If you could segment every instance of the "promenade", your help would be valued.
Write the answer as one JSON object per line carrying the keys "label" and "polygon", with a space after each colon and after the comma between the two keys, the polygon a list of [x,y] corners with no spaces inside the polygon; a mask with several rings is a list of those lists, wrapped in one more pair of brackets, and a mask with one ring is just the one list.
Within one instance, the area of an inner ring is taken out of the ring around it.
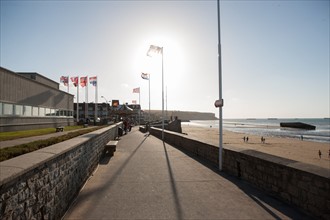
{"label": "promenade", "polygon": [[154,137],[139,132],[137,128],[133,128],[132,132],[122,137],[117,146],[117,150],[113,157],[105,157],[81,191],[73,204],[64,217],[64,219],[309,219],[305,215],[293,208],[267,195],[238,179],[219,172],[215,169]]}

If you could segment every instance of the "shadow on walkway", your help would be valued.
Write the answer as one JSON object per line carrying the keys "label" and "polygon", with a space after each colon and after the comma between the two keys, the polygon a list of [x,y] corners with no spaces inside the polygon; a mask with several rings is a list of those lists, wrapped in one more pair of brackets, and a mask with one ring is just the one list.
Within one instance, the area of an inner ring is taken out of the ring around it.
{"label": "shadow on walkway", "polygon": [[[292,219],[309,219],[313,220],[314,218],[304,213],[297,208],[293,208],[290,204],[287,204],[268,194],[260,189],[259,189],[247,182],[237,177],[227,174],[223,172],[219,171],[218,167],[202,158],[199,157],[193,153],[186,150],[182,148],[170,145],[180,151],[201,164],[216,173],[220,176],[229,181],[235,185],[254,201],[263,209],[268,213],[275,219],[283,219],[272,211],[269,207],[275,209],[286,216]],[[170,162],[169,162],[165,145],[165,142],[163,142],[168,164],[171,178],[173,181],[173,177]],[[181,209],[177,195],[175,199],[177,206],[178,218],[180,217]],[[174,182],[172,184],[173,191],[176,192],[176,188]]]}

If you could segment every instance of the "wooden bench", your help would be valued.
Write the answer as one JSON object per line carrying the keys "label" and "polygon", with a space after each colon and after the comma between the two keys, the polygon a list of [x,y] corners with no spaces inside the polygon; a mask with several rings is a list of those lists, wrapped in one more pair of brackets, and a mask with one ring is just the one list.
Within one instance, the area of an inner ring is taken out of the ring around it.
{"label": "wooden bench", "polygon": [[64,127],[56,127],[56,132],[63,132],[64,131]]}
{"label": "wooden bench", "polygon": [[110,141],[105,145],[104,150],[105,155],[107,152],[108,152],[110,156],[113,156],[115,151],[116,151],[116,147],[118,143],[118,141],[112,140]]}

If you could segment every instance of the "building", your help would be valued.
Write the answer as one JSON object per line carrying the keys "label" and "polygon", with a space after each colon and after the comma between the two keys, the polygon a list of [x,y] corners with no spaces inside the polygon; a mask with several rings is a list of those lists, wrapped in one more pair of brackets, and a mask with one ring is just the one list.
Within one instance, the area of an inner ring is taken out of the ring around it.
{"label": "building", "polygon": [[[97,105],[95,105],[95,103],[79,103],[79,120],[81,123],[85,123],[87,118],[91,124],[92,123],[94,122],[95,114],[95,107],[97,106],[97,116],[96,120],[97,122],[101,122],[104,124],[108,121],[110,121],[110,114],[111,108],[109,104],[107,103],[97,103]],[[76,120],[76,116],[77,110],[76,112],[77,107],[77,103],[74,103],[74,117]]]}
{"label": "building", "polygon": [[[134,121],[139,123],[140,109],[141,111],[140,105],[134,104],[130,105],[128,104],[111,106],[107,103],[97,103],[95,106],[95,103],[79,103],[79,122],[82,123],[86,123],[87,119],[90,124],[94,124],[95,112],[95,108],[97,105],[97,119],[96,121],[102,123],[100,124],[105,124],[111,121],[115,122],[120,120],[120,118],[123,118],[128,117]],[[78,104],[74,103],[74,117],[76,120],[76,111],[77,105]],[[143,115],[141,113],[141,120]]]}
{"label": "building", "polygon": [[0,66],[0,132],[25,130],[52,127],[74,125],[73,110],[73,100],[74,96],[59,89],[59,84],[37,73],[17,73],[4,68]]}

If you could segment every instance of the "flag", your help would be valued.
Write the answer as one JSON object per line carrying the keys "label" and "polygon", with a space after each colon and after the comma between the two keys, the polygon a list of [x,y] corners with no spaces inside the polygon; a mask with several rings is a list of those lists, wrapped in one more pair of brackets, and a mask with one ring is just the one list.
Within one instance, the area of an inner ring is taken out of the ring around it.
{"label": "flag", "polygon": [[80,77],[80,83],[81,87],[83,87],[87,86],[87,76],[85,77]]}
{"label": "flag", "polygon": [[137,101],[136,100],[132,100],[132,104],[137,104]]}
{"label": "flag", "polygon": [[60,81],[62,83],[66,86],[68,86],[68,76],[61,76]]}
{"label": "flag", "polygon": [[149,80],[149,74],[147,73],[141,73],[141,77],[146,80]]}
{"label": "flag", "polygon": [[97,84],[97,77],[95,76],[93,77],[89,77],[90,84],[92,84],[94,86],[98,85]]}
{"label": "flag", "polygon": [[133,91],[133,93],[140,93],[140,87],[136,88],[134,88]]}
{"label": "flag", "polygon": [[78,80],[79,82],[79,77],[72,77],[70,78],[76,88],[78,85],[79,87],[78,82],[79,84]]}
{"label": "flag", "polygon": [[146,55],[151,57],[153,53],[154,54],[162,54],[163,52],[163,47],[156,46],[154,45],[150,45],[150,47],[147,53],[148,54]]}

